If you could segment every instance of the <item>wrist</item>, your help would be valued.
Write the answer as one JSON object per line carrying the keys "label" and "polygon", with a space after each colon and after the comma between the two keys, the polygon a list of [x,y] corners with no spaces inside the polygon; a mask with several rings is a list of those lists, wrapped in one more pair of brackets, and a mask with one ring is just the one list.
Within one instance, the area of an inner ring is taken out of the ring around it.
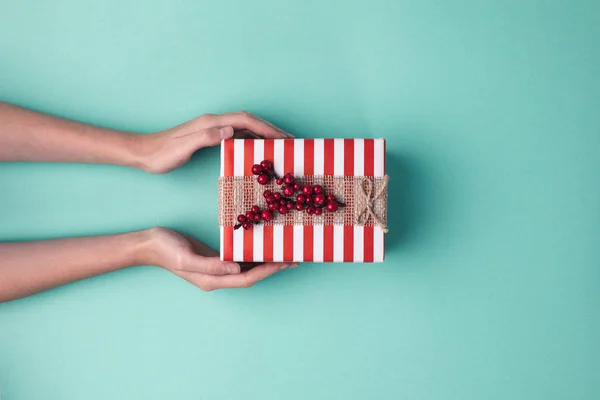
{"label": "wrist", "polygon": [[129,245],[132,250],[132,262],[134,265],[157,266],[161,266],[161,257],[159,251],[159,235],[157,231],[160,228],[152,228],[129,233],[131,240]]}
{"label": "wrist", "polygon": [[161,155],[164,151],[165,144],[169,136],[167,131],[163,131],[159,132],[146,134],[136,134],[132,135],[128,148],[129,154],[127,166],[145,171],[151,173],[161,173],[166,172],[160,169],[160,161]]}

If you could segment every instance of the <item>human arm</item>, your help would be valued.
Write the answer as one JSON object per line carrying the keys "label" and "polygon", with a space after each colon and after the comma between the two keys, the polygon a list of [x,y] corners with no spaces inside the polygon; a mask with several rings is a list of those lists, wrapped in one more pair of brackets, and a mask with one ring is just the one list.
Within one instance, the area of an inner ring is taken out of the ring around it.
{"label": "human arm", "polygon": [[282,263],[266,263],[247,270],[237,263],[220,261],[217,252],[194,238],[169,229],[160,227],[146,230],[113,235],[61,239],[16,243],[12,242],[0,243],[0,302],[9,301],[30,295],[72,282],[138,265],[146,265],[157,266],[176,274],[205,291],[223,288],[248,287],[280,270],[297,264],[290,265]]}
{"label": "human arm", "polygon": [[243,111],[221,114],[206,114],[169,129],[148,134],[139,134],[94,126],[41,113],[13,105],[0,102],[0,161],[61,162],[100,164],[110,164],[138,168],[151,173],[166,173],[186,163],[194,152],[202,148],[219,144],[222,139],[231,138],[235,131],[248,130],[262,138],[285,138],[291,135],[250,113]]}

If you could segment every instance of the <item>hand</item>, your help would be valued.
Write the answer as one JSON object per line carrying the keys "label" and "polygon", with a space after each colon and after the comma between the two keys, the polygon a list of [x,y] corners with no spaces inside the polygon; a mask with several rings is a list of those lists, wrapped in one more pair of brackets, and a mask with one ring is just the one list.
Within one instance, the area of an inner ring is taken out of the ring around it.
{"label": "hand", "polygon": [[152,256],[150,263],[162,267],[179,276],[203,290],[208,291],[225,288],[247,288],[279,271],[289,267],[294,268],[298,264],[280,263],[266,263],[254,266],[244,265],[240,266],[238,263],[221,261],[217,252],[199,241],[187,235],[165,228],[159,227],[150,230],[151,239],[150,252]]}
{"label": "hand", "polygon": [[244,111],[221,114],[222,115],[209,114],[203,115],[176,127],[152,134],[139,136],[140,144],[140,152],[143,161],[141,163],[142,168],[148,172],[160,174],[169,172],[187,163],[194,152],[204,147],[218,145],[221,141],[233,137],[235,131],[250,131],[259,137],[271,139],[291,138],[293,136],[252,114]]}

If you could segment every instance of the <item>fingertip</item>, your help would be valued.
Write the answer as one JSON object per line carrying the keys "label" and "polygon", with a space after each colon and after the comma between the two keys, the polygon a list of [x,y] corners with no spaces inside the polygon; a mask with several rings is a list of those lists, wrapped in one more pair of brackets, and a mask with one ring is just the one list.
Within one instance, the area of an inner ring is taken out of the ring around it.
{"label": "fingertip", "polygon": [[297,263],[285,263],[287,264],[278,265],[278,270],[284,270],[290,268],[294,268],[298,267],[299,264]]}
{"label": "fingertip", "polygon": [[230,275],[239,274],[241,271],[241,267],[238,263],[230,262],[225,265],[225,267],[227,274],[232,274]]}
{"label": "fingertip", "polygon": [[231,138],[233,136],[234,132],[234,131],[233,127],[229,126],[224,127],[220,128],[220,136],[222,140]]}

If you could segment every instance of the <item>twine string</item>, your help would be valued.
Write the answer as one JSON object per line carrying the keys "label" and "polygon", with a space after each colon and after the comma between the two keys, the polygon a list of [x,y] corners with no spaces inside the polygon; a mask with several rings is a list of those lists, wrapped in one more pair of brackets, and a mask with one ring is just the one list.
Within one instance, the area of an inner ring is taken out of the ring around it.
{"label": "twine string", "polygon": [[375,201],[383,195],[387,189],[388,177],[386,174],[377,192],[375,192],[375,184],[370,178],[366,177],[362,179],[359,186],[360,190],[356,191],[359,198],[358,204],[362,204],[362,208],[357,209],[356,218],[356,223],[363,226],[370,216],[377,226],[381,228],[384,232],[388,232],[388,228],[379,216],[374,212]]}

